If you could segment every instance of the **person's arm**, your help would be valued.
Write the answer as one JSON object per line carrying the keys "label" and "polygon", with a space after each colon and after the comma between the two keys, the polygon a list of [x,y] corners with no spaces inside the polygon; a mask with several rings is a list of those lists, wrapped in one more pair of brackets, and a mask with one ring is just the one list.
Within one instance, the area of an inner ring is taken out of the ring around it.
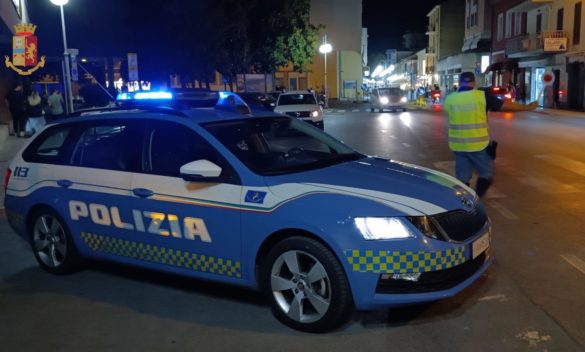
{"label": "person's arm", "polygon": [[504,101],[499,111],[515,112],[522,111],[528,111],[536,109],[538,106],[538,102],[536,101],[530,103],[526,105],[517,103],[510,101]]}
{"label": "person's arm", "polygon": [[497,112],[497,111],[508,112],[514,112],[534,110],[538,107],[538,103],[536,101],[526,105],[517,103],[510,101],[502,101],[488,91],[485,91],[485,95],[487,107],[487,110]]}

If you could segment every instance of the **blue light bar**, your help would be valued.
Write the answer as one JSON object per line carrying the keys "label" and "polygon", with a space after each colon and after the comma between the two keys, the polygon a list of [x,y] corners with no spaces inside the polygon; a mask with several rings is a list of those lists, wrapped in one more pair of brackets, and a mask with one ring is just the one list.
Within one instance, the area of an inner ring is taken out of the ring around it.
{"label": "blue light bar", "polygon": [[137,100],[168,100],[173,99],[173,94],[169,92],[159,91],[154,91],[150,92],[138,92],[134,94],[134,99]]}
{"label": "blue light bar", "polygon": [[171,100],[175,98],[171,92],[161,91],[149,91],[147,92],[125,93],[121,93],[117,95],[117,100],[121,101],[134,100]]}

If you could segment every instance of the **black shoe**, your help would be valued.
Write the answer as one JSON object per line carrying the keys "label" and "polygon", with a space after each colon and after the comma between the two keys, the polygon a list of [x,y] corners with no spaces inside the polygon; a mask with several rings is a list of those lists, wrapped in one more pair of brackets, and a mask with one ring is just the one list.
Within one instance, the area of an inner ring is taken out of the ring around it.
{"label": "black shoe", "polygon": [[488,189],[491,185],[492,184],[492,180],[491,179],[481,178],[482,177],[478,178],[475,191],[476,191],[477,195],[481,198],[483,197]]}

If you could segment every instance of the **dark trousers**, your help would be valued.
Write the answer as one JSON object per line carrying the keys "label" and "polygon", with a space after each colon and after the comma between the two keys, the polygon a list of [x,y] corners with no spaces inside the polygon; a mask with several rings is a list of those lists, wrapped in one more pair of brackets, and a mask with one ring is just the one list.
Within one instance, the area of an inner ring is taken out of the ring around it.
{"label": "dark trousers", "polygon": [[15,134],[19,134],[21,132],[25,132],[26,124],[26,116],[23,112],[22,114],[16,113],[12,113],[13,123],[13,129]]}

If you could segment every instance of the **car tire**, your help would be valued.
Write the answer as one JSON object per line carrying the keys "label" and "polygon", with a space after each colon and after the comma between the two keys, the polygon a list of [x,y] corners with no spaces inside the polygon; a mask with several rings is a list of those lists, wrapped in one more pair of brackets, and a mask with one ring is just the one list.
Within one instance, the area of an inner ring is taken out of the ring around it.
{"label": "car tire", "polygon": [[403,108],[402,110],[403,112],[407,112],[407,108]]}
{"label": "car tire", "polygon": [[303,237],[292,237],[284,240],[275,245],[268,253],[260,268],[262,289],[270,301],[273,313],[280,322],[294,329],[313,333],[330,331],[345,323],[353,307],[352,296],[346,276],[341,264],[332,252],[326,246],[315,240]]}
{"label": "car tire", "polygon": [[74,244],[70,233],[63,219],[57,212],[50,208],[46,207],[38,210],[31,216],[31,220],[29,226],[30,243],[35,257],[42,269],[53,274],[60,275],[72,273],[80,269],[82,261],[77,249]]}
{"label": "car tire", "polygon": [[375,109],[374,108],[370,108],[370,112],[373,112],[371,113],[375,112]]}
{"label": "car tire", "polygon": [[379,112],[382,113],[383,113],[383,109],[379,109]]}

